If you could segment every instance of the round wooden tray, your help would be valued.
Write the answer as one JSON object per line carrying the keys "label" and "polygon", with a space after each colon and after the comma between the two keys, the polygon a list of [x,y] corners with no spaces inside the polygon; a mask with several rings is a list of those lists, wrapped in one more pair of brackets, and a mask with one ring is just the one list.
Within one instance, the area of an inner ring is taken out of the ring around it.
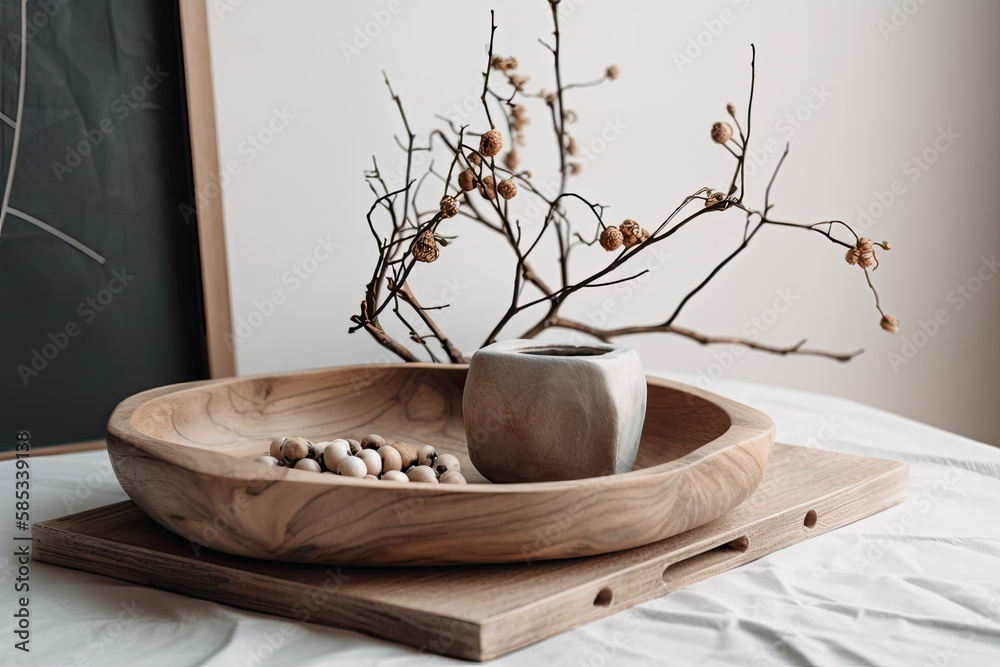
{"label": "round wooden tray", "polygon": [[[604,477],[544,483],[493,485],[472,468],[465,445],[461,400],[467,366],[428,364],[340,367],[314,371],[181,384],[147,391],[127,399],[116,408],[108,424],[108,449],[117,477],[128,495],[156,522],[199,545],[242,556],[293,562],[413,565],[514,562],[593,555],[634,547],[669,537],[716,519],[747,498],[761,482],[774,442],[774,423],[763,413],[698,389],[657,378],[648,378],[647,413],[638,457],[632,472]],[[457,455],[469,484],[390,483],[266,466],[251,460],[265,453],[273,436],[300,435],[316,440],[362,436],[371,431]]]}

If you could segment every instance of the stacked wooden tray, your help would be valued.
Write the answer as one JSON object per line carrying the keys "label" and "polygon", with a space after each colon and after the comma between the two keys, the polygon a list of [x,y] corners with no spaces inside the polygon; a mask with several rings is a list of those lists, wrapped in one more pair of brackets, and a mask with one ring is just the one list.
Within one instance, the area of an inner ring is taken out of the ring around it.
{"label": "stacked wooden tray", "polygon": [[[476,483],[454,489],[347,479],[305,471],[268,469],[247,459],[263,452],[274,431],[312,436],[381,430],[464,456],[460,395],[464,368],[405,366],[374,369],[344,369],[165,388],[125,401],[109,425],[109,448],[122,484],[142,509],[131,501],[35,525],[34,558],[262,612],[370,633],[420,649],[475,660],[492,658],[650,599],[890,507],[906,498],[906,464],[774,444],[772,423],[763,414],[713,395],[665,381],[649,379],[649,408],[638,462],[633,472],[606,478],[546,484],[491,485],[475,478],[466,456],[462,466]],[[316,600],[304,618],[301,600]],[[348,530],[351,516],[367,530]]]}

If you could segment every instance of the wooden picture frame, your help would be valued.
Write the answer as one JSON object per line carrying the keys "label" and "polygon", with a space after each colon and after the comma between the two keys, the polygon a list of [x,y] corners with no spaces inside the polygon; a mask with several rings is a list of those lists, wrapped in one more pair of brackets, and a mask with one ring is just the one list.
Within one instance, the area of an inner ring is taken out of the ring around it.
{"label": "wooden picture frame", "polygon": [[[207,6],[204,0],[179,0],[181,35],[187,99],[189,137],[195,192],[205,192],[213,182],[213,174],[219,174],[218,144],[208,30]],[[214,197],[195,197],[196,205],[209,371],[211,379],[235,375],[235,348],[229,343],[232,339],[232,321],[222,202],[221,195]]]}

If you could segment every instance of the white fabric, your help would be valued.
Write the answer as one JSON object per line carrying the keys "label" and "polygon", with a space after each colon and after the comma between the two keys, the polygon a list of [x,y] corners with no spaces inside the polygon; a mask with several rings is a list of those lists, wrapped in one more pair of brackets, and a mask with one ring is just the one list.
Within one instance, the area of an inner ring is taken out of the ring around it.
{"label": "white fabric", "polygon": [[[992,667],[1000,664],[1000,449],[845,400],[753,384],[724,381],[712,390],[765,411],[778,423],[778,441],[910,462],[910,499],[901,506],[805,542],[656,600],[557,636],[490,663],[498,665],[592,666],[615,665],[879,665]],[[468,664],[336,629],[300,624],[37,562],[31,564],[31,654],[14,651],[11,631],[0,632],[0,665],[242,665],[368,665],[391,666]],[[41,521],[127,499],[114,477],[103,476],[108,458],[104,452],[32,458],[32,521]],[[13,587],[17,567],[13,556],[0,557],[0,612],[8,629],[15,606]],[[0,463],[0,497],[13,504],[14,464]],[[13,544],[13,516],[0,525],[3,544]],[[89,497],[69,505],[73,493]]]}

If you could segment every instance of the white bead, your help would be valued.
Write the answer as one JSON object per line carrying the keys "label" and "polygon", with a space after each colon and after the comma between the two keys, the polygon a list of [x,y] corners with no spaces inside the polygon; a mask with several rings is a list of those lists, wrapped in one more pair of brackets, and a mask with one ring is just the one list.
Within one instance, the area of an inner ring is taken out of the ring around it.
{"label": "white bead", "polygon": [[424,465],[420,465],[415,467],[407,473],[408,479],[412,482],[424,482],[437,484],[438,480],[437,476],[433,470],[428,466]]}
{"label": "white bead", "polygon": [[440,476],[440,483],[445,484],[467,484],[467,481],[461,473],[457,471],[448,471]]}
{"label": "white bead", "polygon": [[423,466],[431,466],[436,458],[437,457],[436,452],[434,447],[430,445],[423,445],[418,449],[417,458],[418,465]]}
{"label": "white bead", "polygon": [[382,472],[382,460],[377,451],[370,449],[363,450],[357,454],[357,458],[361,459],[365,464],[367,468],[368,474],[376,476]]}
{"label": "white bead", "polygon": [[309,458],[303,458],[296,462],[294,466],[295,469],[304,470],[314,472],[322,472],[320,465],[316,460]]}
{"label": "white bead", "polygon": [[281,459],[281,446],[287,438],[283,437],[278,437],[273,440],[270,444],[269,451],[270,456],[276,459]]}
{"label": "white bead", "polygon": [[390,470],[382,474],[381,480],[385,481],[404,482],[409,482],[407,475],[397,470]]}
{"label": "white bead", "polygon": [[328,470],[336,471],[340,461],[350,456],[350,450],[349,445],[346,440],[338,439],[328,443],[324,450],[323,457],[324,462]]}
{"label": "white bead", "polygon": [[439,474],[443,474],[451,471],[456,472],[460,472],[460,463],[458,458],[450,454],[441,454],[436,459],[432,467]]}
{"label": "white bead", "polygon": [[262,456],[254,460],[257,462],[262,463],[269,465],[276,466],[280,463],[277,458],[272,456]]}
{"label": "white bead", "polygon": [[402,468],[402,459],[398,451],[393,447],[388,446],[380,448],[377,452],[381,459],[382,467],[382,471],[400,471]]}
{"label": "white bead", "polygon": [[349,456],[339,461],[336,470],[339,475],[358,478],[362,478],[368,474],[367,466],[361,459],[353,456]]}

